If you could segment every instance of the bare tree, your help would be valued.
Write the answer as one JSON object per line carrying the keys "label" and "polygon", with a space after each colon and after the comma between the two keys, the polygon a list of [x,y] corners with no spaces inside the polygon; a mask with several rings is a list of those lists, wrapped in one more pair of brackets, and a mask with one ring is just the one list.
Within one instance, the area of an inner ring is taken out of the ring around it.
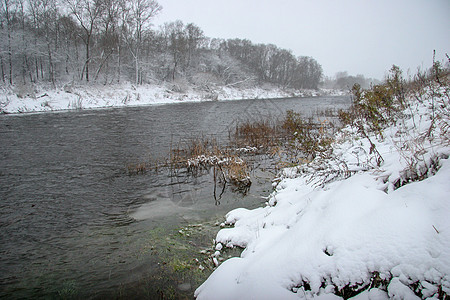
{"label": "bare tree", "polygon": [[200,44],[205,37],[203,31],[199,27],[192,23],[188,23],[190,24],[187,24],[185,29],[187,37],[188,55],[188,65],[190,64],[193,56],[197,50]]}
{"label": "bare tree", "polygon": [[1,20],[2,26],[6,26],[7,40],[7,46],[6,53],[8,58],[9,70],[8,69],[9,74],[9,78],[8,80],[10,84],[13,84],[13,65],[12,40],[12,30],[13,22],[12,22],[16,7],[16,0],[1,0],[1,7],[2,22]]}
{"label": "bare tree", "polygon": [[[120,32],[119,31],[122,9],[122,0],[104,0],[105,10],[102,16],[100,24],[101,31],[100,40],[101,53],[100,58],[100,62],[95,75],[95,80],[97,80],[100,72],[103,68],[108,68],[108,62],[111,57],[116,56],[116,66],[112,75],[113,79],[117,75],[117,82],[120,82],[121,54]],[[105,72],[105,83],[107,83],[109,72]]]}
{"label": "bare tree", "polygon": [[94,31],[96,28],[97,22],[103,12],[105,7],[103,2],[99,0],[65,0],[72,14],[76,19],[83,30],[84,34],[82,37],[86,49],[85,51],[86,57],[82,72],[81,73],[81,80],[84,76],[87,82],[89,80],[89,64],[91,59],[90,52],[91,42]]}
{"label": "bare tree", "polygon": [[175,76],[178,66],[183,63],[186,57],[187,51],[187,38],[185,34],[184,27],[183,23],[178,20],[178,21],[166,24],[165,25],[166,34],[168,39],[168,49],[172,55],[173,61],[173,68],[171,74],[172,76],[172,80],[175,80]]}
{"label": "bare tree", "polygon": [[[59,14],[57,6],[56,0],[34,0],[29,2],[29,8],[32,19],[32,24],[36,35],[35,42],[35,48],[38,48],[37,37],[42,36],[45,42],[46,54],[48,62],[48,80],[54,84],[55,84],[55,72],[54,53],[57,48],[57,42],[56,25],[58,21],[57,19]],[[37,77],[40,75],[37,71]]]}
{"label": "bare tree", "polygon": [[143,80],[142,76],[141,61],[141,56],[144,32],[150,29],[152,18],[156,16],[162,9],[162,7],[156,0],[129,0],[127,1],[123,0],[123,22],[125,29],[124,36],[134,60],[135,70],[135,84],[141,84]]}

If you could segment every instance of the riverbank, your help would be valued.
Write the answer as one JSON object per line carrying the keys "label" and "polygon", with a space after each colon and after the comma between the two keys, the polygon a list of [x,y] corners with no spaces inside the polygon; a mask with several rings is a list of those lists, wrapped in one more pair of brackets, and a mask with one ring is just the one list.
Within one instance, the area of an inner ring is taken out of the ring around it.
{"label": "riverbank", "polygon": [[[267,200],[266,206],[252,210],[236,209],[226,215],[225,228],[219,231],[216,237],[217,258],[225,247],[244,247],[241,256],[228,259],[219,266],[202,286],[197,289],[195,294],[198,299],[347,299],[446,299],[450,293],[450,214],[449,189],[450,176],[449,107],[448,85],[443,87],[434,82],[427,87],[416,89],[412,87],[406,99],[397,98],[394,102],[405,109],[397,110],[387,104],[377,103],[376,114],[353,120],[338,135],[332,146],[332,156],[318,157],[309,164],[285,169],[274,183],[275,190]],[[362,104],[351,113],[358,114],[357,109],[365,109],[364,103],[373,110],[373,102],[377,94],[362,93]],[[392,121],[380,130],[378,113]]]}
{"label": "riverbank", "polygon": [[345,92],[334,90],[303,90],[283,89],[271,86],[248,88],[224,87],[198,88],[175,84],[155,85],[142,85],[136,86],[128,83],[113,85],[80,85],[68,84],[55,88],[30,85],[26,86],[0,87],[0,113],[15,113],[44,112],[66,110],[134,106],[151,105],[186,102],[216,101],[242,99],[263,99],[330,95],[343,95]]}

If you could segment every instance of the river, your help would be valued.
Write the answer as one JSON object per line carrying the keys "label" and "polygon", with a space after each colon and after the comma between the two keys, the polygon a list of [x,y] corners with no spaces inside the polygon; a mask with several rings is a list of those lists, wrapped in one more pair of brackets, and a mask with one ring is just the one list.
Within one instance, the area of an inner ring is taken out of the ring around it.
{"label": "river", "polygon": [[190,297],[198,284],[208,276],[213,266],[207,265],[208,256],[199,252],[210,247],[225,212],[237,207],[253,208],[264,204],[262,197],[270,194],[272,173],[252,172],[253,185],[247,195],[226,191],[219,204],[214,200],[211,176],[175,178],[164,172],[129,175],[126,169],[128,165],[166,156],[171,146],[181,140],[198,136],[212,136],[225,143],[229,133],[239,121],[281,115],[289,109],[309,115],[318,109],[343,108],[350,104],[348,97],[319,97],[269,100],[250,100],[175,104],[155,106],[73,111],[54,113],[0,116],[0,298],[151,298]]}

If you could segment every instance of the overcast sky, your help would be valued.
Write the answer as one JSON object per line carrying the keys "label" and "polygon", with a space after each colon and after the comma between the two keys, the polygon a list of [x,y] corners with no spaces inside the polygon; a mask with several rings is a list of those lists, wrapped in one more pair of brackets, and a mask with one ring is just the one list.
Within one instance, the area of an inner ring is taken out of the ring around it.
{"label": "overcast sky", "polygon": [[194,23],[204,30],[205,36],[220,38],[246,38],[256,43],[272,43],[282,48],[291,49],[296,56],[312,56],[322,65],[325,75],[331,76],[340,71],[348,71],[350,75],[362,74],[368,77],[382,79],[389,68],[394,64],[398,65],[406,72],[416,73],[418,67],[429,67],[432,63],[432,52],[434,48],[440,61],[444,58],[446,53],[450,53],[450,0],[157,0],[164,8],[155,21],[156,25],[179,19],[186,23]]}

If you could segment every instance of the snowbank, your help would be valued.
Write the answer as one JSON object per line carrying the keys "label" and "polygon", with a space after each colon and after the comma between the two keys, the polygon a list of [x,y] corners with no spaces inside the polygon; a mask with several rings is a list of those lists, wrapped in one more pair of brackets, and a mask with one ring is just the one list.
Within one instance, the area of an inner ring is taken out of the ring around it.
{"label": "snowbank", "polygon": [[111,85],[74,85],[68,84],[58,88],[49,88],[29,86],[0,87],[0,112],[9,113],[41,112],[74,109],[83,109],[134,106],[183,102],[191,101],[192,102],[225,100],[275,98],[328,95],[341,95],[341,91],[327,90],[316,91],[312,90],[286,90],[278,88],[252,88],[244,89],[228,87],[217,87],[210,89],[195,89],[191,87],[172,85],[143,85],[135,86],[131,84]]}
{"label": "snowbank", "polygon": [[[450,166],[448,137],[442,136],[438,126],[434,126],[434,135],[423,138],[431,126],[432,100],[417,105],[409,111],[410,115],[384,131],[382,140],[371,137],[384,161],[378,168],[368,141],[349,128],[343,131],[334,147],[335,158],[327,161],[316,161],[309,165],[285,170],[265,207],[252,210],[236,209],[226,215],[226,224],[235,226],[220,230],[216,238],[217,248],[238,246],[246,248],[240,256],[224,261],[196,291],[197,299],[338,299],[355,296],[355,299],[414,299],[418,297],[436,299],[450,293]],[[419,159],[411,163],[418,152]]]}

